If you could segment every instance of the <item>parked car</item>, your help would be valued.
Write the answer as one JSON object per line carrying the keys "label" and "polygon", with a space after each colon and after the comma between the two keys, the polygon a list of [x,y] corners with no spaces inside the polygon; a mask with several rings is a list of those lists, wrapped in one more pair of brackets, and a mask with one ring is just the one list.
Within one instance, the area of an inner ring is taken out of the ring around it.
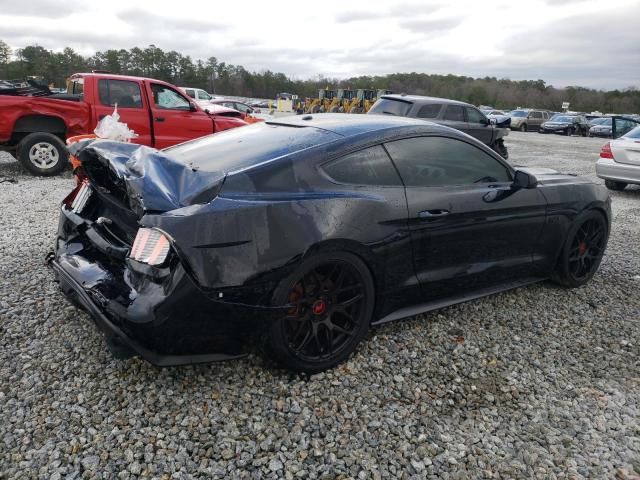
{"label": "parked car", "polygon": [[213,103],[234,109],[240,112],[245,120],[248,116],[250,117],[255,115],[261,113],[260,108],[255,108],[250,106],[245,103],[236,100],[226,99],[214,99]]}
{"label": "parked car", "polygon": [[629,184],[640,184],[640,126],[636,126],[637,127],[628,132],[622,137],[612,140],[603,146],[601,150],[599,159],[596,163],[596,172],[597,176],[604,179],[606,187],[612,190],[623,190]]}
{"label": "parked car", "polygon": [[203,89],[186,87],[177,87],[184,93],[191,98],[203,109],[209,105],[216,97],[213,96],[204,90]]}
{"label": "parked car", "polygon": [[597,270],[608,240],[611,212],[607,190],[591,180],[544,169],[515,169],[493,150],[458,130],[416,119],[368,115],[322,114],[283,118],[213,135],[159,151],[118,142],[96,141],[78,151],[88,177],[63,200],[55,250],[48,258],[65,295],[87,310],[104,333],[113,352],[121,357],[137,354],[160,366],[236,358],[247,351],[250,341],[264,342],[267,352],[288,369],[313,373],[335,366],[349,356],[372,326],[549,278],[569,288],[586,284]]}
{"label": "parked car", "polygon": [[513,130],[517,130],[525,132],[528,131],[537,131],[543,123],[550,118],[549,112],[544,110],[526,109],[516,109],[509,113],[511,120],[510,128]]}
{"label": "parked car", "polygon": [[541,134],[552,133],[563,134],[568,136],[575,135],[587,136],[590,128],[588,123],[585,117],[581,115],[557,114],[548,121],[542,124],[539,130]]}
{"label": "parked car", "polygon": [[488,119],[495,120],[496,124],[502,128],[510,128],[511,120],[510,115],[500,110],[489,110],[486,112],[484,112]]}
{"label": "parked car", "polygon": [[38,96],[0,95],[0,148],[14,152],[25,168],[33,174],[47,176],[59,174],[68,164],[68,154],[64,141],[73,136],[92,133],[100,119],[112,113],[116,104],[121,120],[138,135],[132,142],[158,148],[163,148],[195,138],[227,129],[247,125],[242,119],[207,114],[173,85],[159,80],[130,76],[90,73],[72,74],[67,94]]}
{"label": "parked car", "polygon": [[473,105],[458,101],[440,98],[398,94],[388,94],[380,97],[367,113],[371,115],[391,115],[417,118],[430,121],[457,129],[472,136],[493,149],[505,158],[508,158],[508,151],[503,139],[510,131],[491,121],[479,110]]}
{"label": "parked car", "polygon": [[590,122],[589,137],[597,137],[612,138],[612,117],[600,117],[602,118],[595,119]]}

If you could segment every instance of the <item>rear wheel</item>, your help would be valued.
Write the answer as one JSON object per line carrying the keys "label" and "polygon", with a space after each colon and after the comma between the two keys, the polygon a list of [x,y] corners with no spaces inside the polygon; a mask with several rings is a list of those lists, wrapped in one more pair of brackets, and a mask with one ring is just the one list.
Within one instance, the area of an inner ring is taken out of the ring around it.
{"label": "rear wheel", "polygon": [[608,225],[604,216],[599,211],[591,210],[579,215],[570,229],[559,259],[553,278],[556,282],[564,286],[574,288],[585,284],[592,278],[599,266],[605,250],[608,238]]}
{"label": "rear wheel", "polygon": [[625,189],[627,185],[627,183],[611,180],[605,180],[605,186],[610,190],[617,191],[621,191]]}
{"label": "rear wheel", "polygon": [[354,255],[344,252],[334,252],[315,255],[304,261],[293,274],[281,283],[276,292],[275,299],[278,305],[291,305],[285,315],[272,323],[269,335],[269,349],[277,361],[288,369],[301,372],[315,373],[331,368],[345,360],[354,350],[369,328],[374,305],[374,287],[372,278],[364,262]]}
{"label": "rear wheel", "polygon": [[28,171],[34,175],[43,176],[53,176],[59,174],[68,164],[68,152],[62,140],[53,134],[47,133],[31,133],[22,139],[17,148],[17,157],[20,162]]}

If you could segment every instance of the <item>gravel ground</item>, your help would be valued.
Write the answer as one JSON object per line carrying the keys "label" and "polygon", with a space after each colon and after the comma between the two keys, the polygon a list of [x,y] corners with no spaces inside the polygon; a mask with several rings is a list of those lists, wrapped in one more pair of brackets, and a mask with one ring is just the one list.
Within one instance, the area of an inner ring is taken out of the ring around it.
{"label": "gravel ground", "polygon": [[[67,304],[42,261],[53,242],[59,202],[72,187],[71,177],[44,179],[26,176],[9,156],[0,157],[0,181],[11,177],[18,183],[0,183],[0,381],[0,478],[366,478],[530,478],[553,479],[633,478],[640,473],[640,291],[640,187],[613,194],[614,217],[612,237],[599,273],[590,284],[575,291],[539,284],[398,322],[373,331],[350,361],[335,370],[306,379],[276,369],[257,356],[230,363],[159,369],[137,359],[114,361],[87,315]],[[602,140],[575,137],[570,138],[513,132],[508,138],[512,164],[548,166],[594,177],[594,165]]]}

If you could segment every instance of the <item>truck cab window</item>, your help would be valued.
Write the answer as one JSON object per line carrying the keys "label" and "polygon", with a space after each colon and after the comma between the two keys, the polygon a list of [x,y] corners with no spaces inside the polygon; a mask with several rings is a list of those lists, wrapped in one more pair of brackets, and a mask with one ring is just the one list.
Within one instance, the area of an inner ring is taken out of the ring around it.
{"label": "truck cab window", "polygon": [[102,79],[98,81],[98,91],[100,103],[106,106],[116,106],[123,108],[142,108],[142,103],[140,89],[137,83],[129,81],[119,80]]}
{"label": "truck cab window", "polygon": [[190,110],[191,108],[190,103],[181,95],[171,88],[157,84],[151,84],[152,95],[153,101],[156,107],[162,109],[185,110]]}

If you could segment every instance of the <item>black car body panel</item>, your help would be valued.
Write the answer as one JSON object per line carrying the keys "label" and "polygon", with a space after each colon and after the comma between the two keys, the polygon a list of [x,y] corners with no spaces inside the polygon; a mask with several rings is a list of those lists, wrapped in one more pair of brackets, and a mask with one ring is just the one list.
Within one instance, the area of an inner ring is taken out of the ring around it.
{"label": "black car body panel", "polygon": [[[533,188],[520,188],[514,181],[514,169],[490,149],[461,132],[421,120],[341,114],[322,114],[267,122],[216,134],[159,152],[142,147],[95,141],[76,153],[89,178],[87,187],[93,192],[82,209],[72,204],[73,194],[62,204],[55,252],[49,257],[66,295],[89,310],[112,343],[119,342],[158,365],[231,358],[244,352],[250,339],[259,337],[272,320],[280,317],[290,305],[273,301],[275,288],[308,256],[321,251],[347,251],[365,261],[375,283],[375,307],[372,323],[391,318],[420,304],[426,310],[550,276],[572,219],[587,208],[599,208],[608,220],[611,214],[606,190],[584,179],[546,169],[528,172]],[[345,183],[329,176],[327,167],[349,155],[375,148],[393,166],[393,142],[417,139],[428,142],[435,138],[466,145],[503,170],[508,181],[485,181],[465,187],[405,187],[400,178],[384,185]],[[155,266],[135,260],[131,247],[141,228],[162,232],[171,245],[166,261]],[[262,137],[270,134],[288,139],[265,146]]]}

